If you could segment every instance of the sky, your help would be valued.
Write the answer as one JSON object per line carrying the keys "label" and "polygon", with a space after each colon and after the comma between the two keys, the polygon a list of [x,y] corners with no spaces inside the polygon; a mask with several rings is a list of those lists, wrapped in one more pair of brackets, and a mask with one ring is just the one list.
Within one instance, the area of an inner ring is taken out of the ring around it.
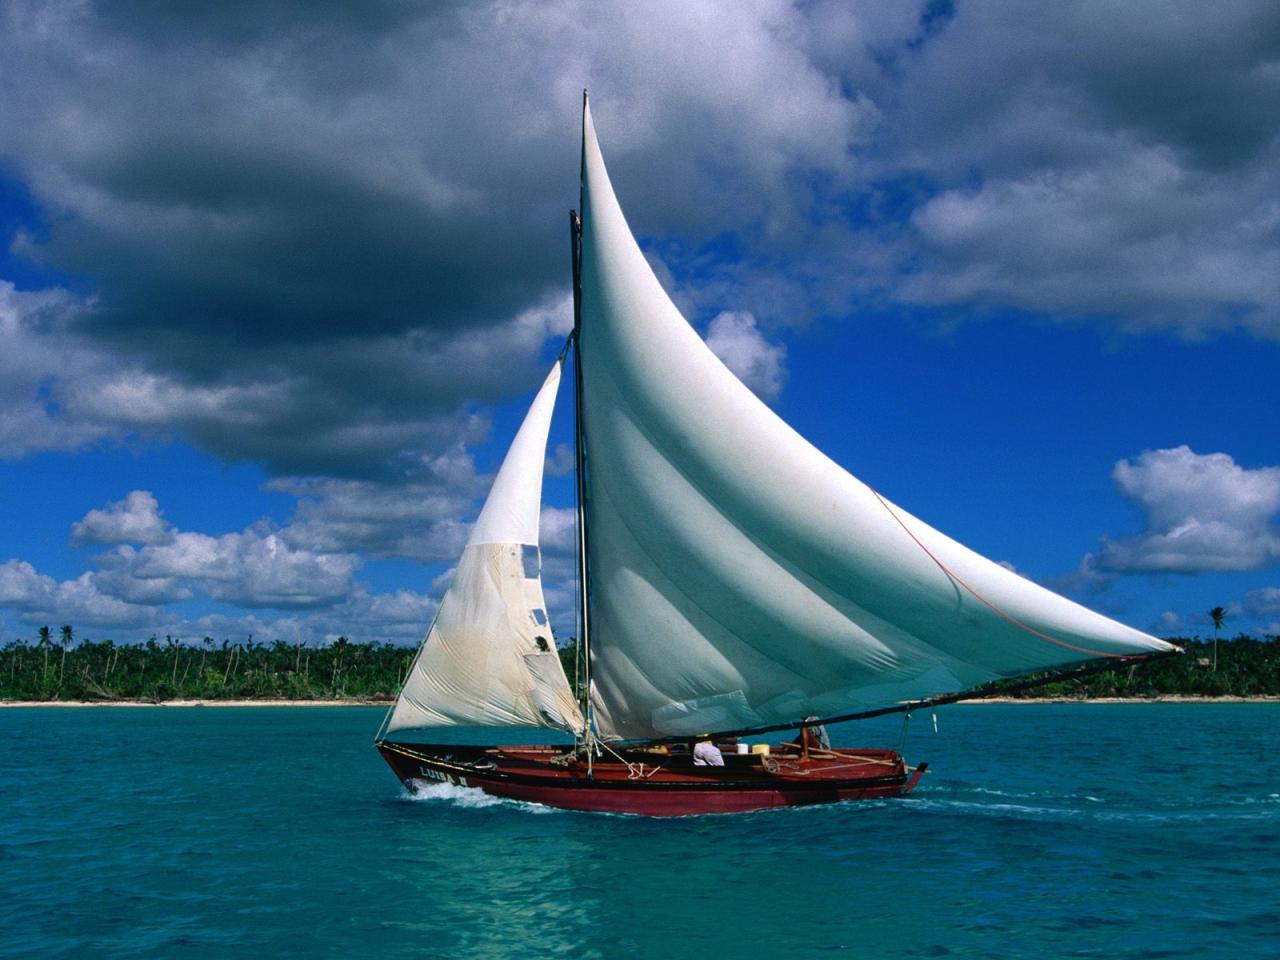
{"label": "sky", "polygon": [[[581,91],[585,86],[618,199],[667,291],[727,365],[822,451],[916,516],[1028,577],[1157,636],[1213,635],[1208,609],[1226,608],[1226,633],[1280,634],[1280,7],[1269,0],[1196,3],[838,2],[314,2],[190,4],[7,1],[0,11],[0,643],[70,624],[80,639],[287,640],[420,642],[504,449],[572,324],[566,212],[577,204]],[[572,410],[561,396],[549,454],[542,532],[549,606],[561,638],[572,632]]]}

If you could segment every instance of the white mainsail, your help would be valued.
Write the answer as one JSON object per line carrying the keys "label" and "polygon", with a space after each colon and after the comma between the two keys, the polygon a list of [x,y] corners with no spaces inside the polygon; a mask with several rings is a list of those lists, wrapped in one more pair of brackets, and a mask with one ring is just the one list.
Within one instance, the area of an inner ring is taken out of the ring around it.
{"label": "white mainsail", "polygon": [[499,470],[432,625],[390,715],[386,730],[441,725],[505,726],[544,726],[580,731],[584,723],[559,661],[543,594],[540,569],[539,524],[544,460],[550,423],[561,374],[561,363],[557,361],[536,397]]}
{"label": "white mainsail", "polygon": [[1105,656],[1149,654],[1171,646],[1069,601],[976,554],[886,501],[808,443],[748,390],[705,345],[664,292],[627,227],[603,163],[589,111],[584,112],[580,354],[585,441],[593,703],[600,732],[633,738],[736,729],[841,713],[970,688],[981,683]]}

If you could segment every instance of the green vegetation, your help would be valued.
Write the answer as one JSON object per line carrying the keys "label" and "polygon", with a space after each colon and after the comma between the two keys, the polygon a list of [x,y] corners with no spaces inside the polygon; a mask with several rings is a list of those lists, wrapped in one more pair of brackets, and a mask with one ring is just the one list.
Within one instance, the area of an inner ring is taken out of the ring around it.
{"label": "green vegetation", "polygon": [[[1217,638],[1210,640],[1170,638],[1172,642],[1183,648],[1184,654],[1046,684],[1041,687],[1009,694],[1020,699],[1065,698],[1086,699],[1117,697],[1128,698],[1148,698],[1166,696],[1238,696],[1243,697],[1280,696],[1280,643],[1275,636],[1260,640],[1240,634],[1233,640],[1221,640],[1220,653]],[[993,684],[992,695],[1000,695],[1000,684]]]}
{"label": "green vegetation", "polygon": [[[304,647],[277,640],[271,643],[215,641],[208,636],[198,643],[183,643],[171,637],[134,644],[77,640],[69,624],[56,633],[43,626],[31,642],[19,640],[0,649],[0,700],[162,701],[172,699],[389,699],[395,695],[411,664],[414,650],[385,643],[353,643],[343,636],[325,647]],[[1216,640],[1174,639],[1187,653],[1148,664],[1137,664],[1011,694],[1020,698],[1066,697],[1070,698],[1188,696],[1280,696],[1280,645],[1275,637],[1259,640],[1243,635],[1221,642],[1216,669],[1213,653]],[[571,684],[574,678],[575,643],[559,651]],[[998,696],[1002,684],[993,684],[991,693]]]}
{"label": "green vegetation", "polygon": [[172,699],[309,699],[350,698],[384,700],[394,697],[412,661],[414,650],[389,644],[353,644],[344,635],[326,647],[305,647],[278,640],[270,643],[223,641],[219,646],[211,636],[190,645],[169,637],[138,644],[117,644],[109,640],[75,642],[71,626],[63,626],[57,640],[45,626],[38,631],[35,644],[17,640],[0,649],[0,699],[17,700],[162,701]]}

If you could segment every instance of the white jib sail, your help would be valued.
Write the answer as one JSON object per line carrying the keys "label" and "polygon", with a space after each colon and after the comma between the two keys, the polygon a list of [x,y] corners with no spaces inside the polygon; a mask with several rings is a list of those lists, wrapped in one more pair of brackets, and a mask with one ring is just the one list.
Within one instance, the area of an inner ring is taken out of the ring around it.
{"label": "white jib sail", "polygon": [[553,727],[577,731],[583,727],[581,715],[559,661],[543,595],[540,570],[539,519],[547,438],[562,367],[557,362],[537,395],[498,472],[436,616],[390,716],[387,729],[452,725]]}
{"label": "white jib sail", "polygon": [[586,439],[592,674],[600,730],[628,737],[695,733],[785,722],[811,715],[827,716],[968,688],[987,681],[1111,655],[1141,654],[1170,649],[1168,644],[1072,603],[962,546],[879,496],[808,443],[738,381],[696,334],[665,294],[626,225],[604,165],[589,114],[583,116],[585,168],[580,342]]}

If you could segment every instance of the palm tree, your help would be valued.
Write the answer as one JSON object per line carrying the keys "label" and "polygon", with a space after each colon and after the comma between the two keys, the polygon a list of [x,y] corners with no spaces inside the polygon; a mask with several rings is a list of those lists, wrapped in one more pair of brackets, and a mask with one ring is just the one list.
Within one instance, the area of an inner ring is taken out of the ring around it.
{"label": "palm tree", "polygon": [[62,685],[65,668],[65,661],[67,649],[73,643],[73,628],[69,625],[63,625],[60,631],[60,645],[61,649],[60,662],[59,686]]}
{"label": "palm tree", "polygon": [[39,641],[38,646],[43,649],[44,653],[43,668],[43,683],[47,683],[48,673],[48,650],[51,640],[51,632],[49,627],[46,625],[39,628],[38,633]]}
{"label": "palm tree", "polygon": [[180,647],[180,641],[174,641],[171,635],[166,635],[165,641],[167,646],[173,651],[173,658],[171,674],[171,686],[176,692],[177,684],[176,668],[177,669]]}
{"label": "palm tree", "polygon": [[348,638],[344,635],[340,635],[332,645],[336,651],[336,655],[331,683],[334,693],[337,694],[339,690],[339,678],[341,677],[343,656],[348,646],[349,642]]}
{"label": "palm tree", "polygon": [[1219,606],[1210,610],[1208,614],[1213,621],[1215,632],[1213,662],[1213,672],[1216,672],[1218,653],[1218,639],[1221,627],[1225,618],[1226,612],[1224,608]]}

